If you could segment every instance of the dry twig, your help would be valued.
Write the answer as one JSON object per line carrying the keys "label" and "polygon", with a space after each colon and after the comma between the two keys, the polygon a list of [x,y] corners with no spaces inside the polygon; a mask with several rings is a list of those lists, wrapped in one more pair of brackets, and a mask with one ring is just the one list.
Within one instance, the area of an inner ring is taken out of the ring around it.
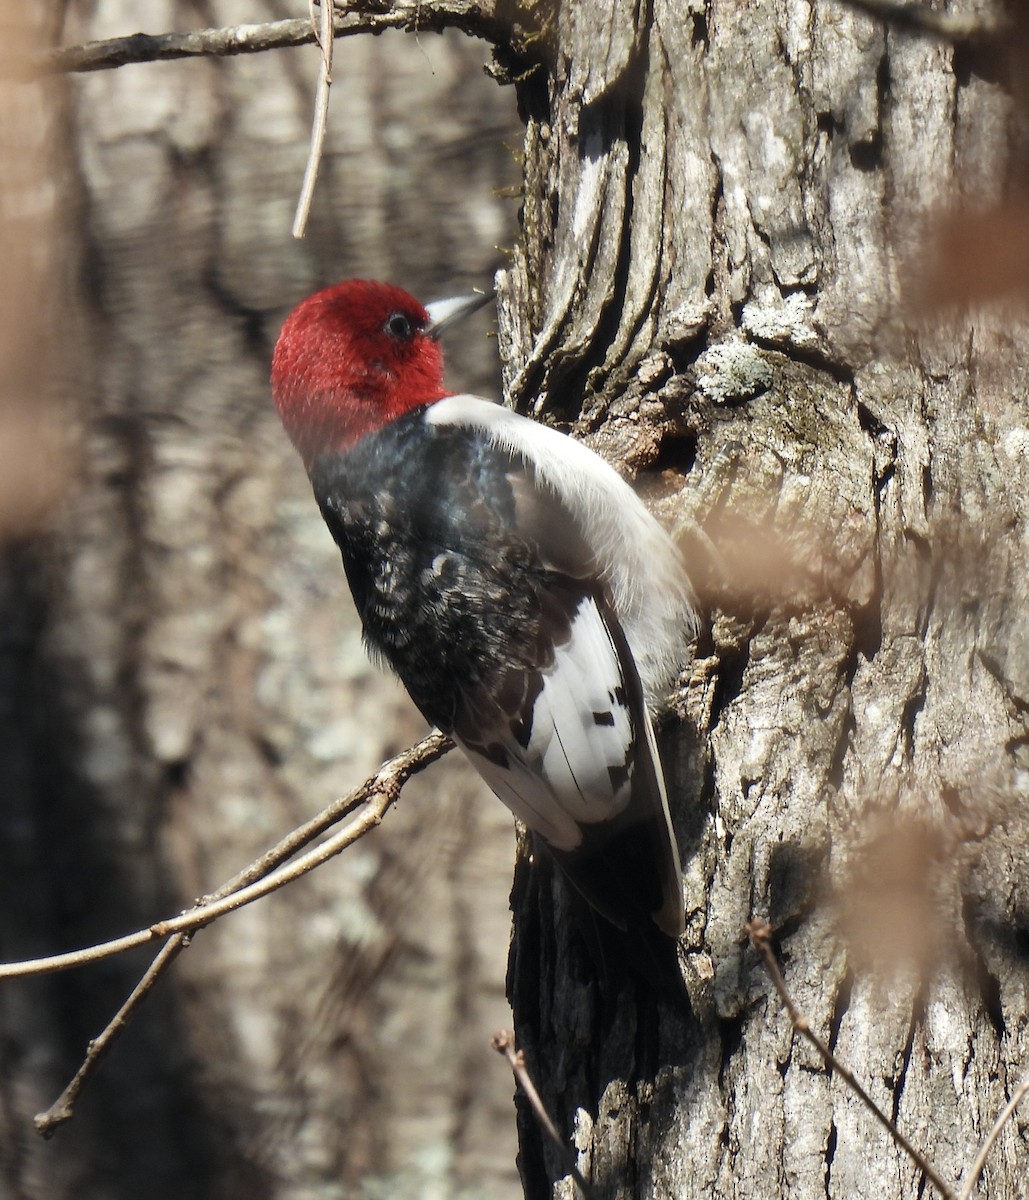
{"label": "dry twig", "polygon": [[[327,0],[321,3],[317,32],[317,38],[321,51],[321,65],[316,93],[310,145],[302,185],[292,228],[292,236],[298,240],[304,237],[322,157],[327,126],[330,90],[332,82],[332,72],[334,41],[334,25],[332,4]],[[311,23],[315,26],[314,0],[311,0]]]}
{"label": "dry twig", "polygon": [[[221,916],[259,898],[310,871],[337,854],[379,824],[409,778],[448,752],[454,744],[444,735],[436,731],[389,762],[352,793],[334,803],[213,894],[200,900],[194,908],[131,934],[73,952],[0,965],[0,980],[51,973],[97,961],[179,932],[193,932]],[[366,810],[327,841],[287,866],[279,867],[290,856],[343,817],[367,802]]]}
{"label": "dry twig", "polygon": [[572,1150],[561,1137],[547,1111],[526,1067],[523,1052],[516,1049],[513,1034],[502,1029],[491,1038],[491,1046],[507,1059],[517,1083],[527,1098],[540,1124],[560,1153],[566,1172],[571,1175],[586,1200],[592,1200],[592,1190],[578,1168]]}
{"label": "dry twig", "polygon": [[780,997],[795,1030],[813,1046],[829,1070],[839,1075],[890,1134],[899,1147],[907,1153],[945,1200],[957,1200],[955,1194],[925,1157],[901,1132],[892,1121],[876,1104],[853,1074],[832,1052],[814,1032],[806,1018],[798,1010],[786,986],[771,945],[772,931],[767,922],[756,918],[747,924],[746,931],[752,945],[759,955]]}
{"label": "dry twig", "polygon": [[[309,18],[295,18],[282,21],[152,35],[140,33],[61,48],[27,60],[5,61],[2,71],[12,74],[74,73],[110,69],[136,63],[197,57],[231,56],[310,44],[318,38]],[[530,32],[513,29],[477,3],[461,0],[388,0],[351,5],[346,12],[334,14],[333,29],[336,37],[398,29],[438,32],[450,27],[520,53],[528,54],[532,40]]]}
{"label": "dry twig", "polygon": [[978,1180],[985,1165],[988,1155],[1005,1123],[1010,1119],[1021,1100],[1029,1093],[1029,1072],[1026,1072],[1007,1104],[998,1116],[990,1132],[984,1141],[977,1156],[970,1169],[958,1200],[970,1200]]}
{"label": "dry twig", "polygon": [[1008,1102],[998,1116],[968,1172],[959,1197],[943,1180],[939,1174],[926,1159],[904,1136],[868,1095],[854,1076],[813,1032],[807,1020],[797,1009],[787,988],[773,951],[771,942],[772,930],[766,921],[754,919],[745,927],[748,937],[761,959],[787,1011],[794,1029],[808,1040],[822,1058],[828,1069],[837,1073],[887,1129],[895,1141],[911,1158],[946,1200],[970,1200],[989,1154],[1006,1122],[1011,1118],[1021,1100],[1029,1093],[1029,1071],[1024,1075]]}
{"label": "dry twig", "polygon": [[[274,870],[324,831],[378,794],[380,802],[329,842],[294,865],[292,878],[305,871],[296,869],[308,862],[307,869],[344,848],[377,825],[408,779],[452,749],[452,741],[437,731],[382,766],[375,775],[287,836],[279,844],[211,894],[202,898],[186,916],[195,915],[205,924],[216,918],[212,913],[217,901],[238,896],[262,879],[267,880]],[[121,1007],[98,1037],[91,1040],[82,1064],[56,1101],[34,1119],[37,1132],[49,1138],[60,1125],[72,1118],[78,1096],[129,1021],[180,952],[189,945],[193,932],[180,929],[170,937]],[[90,950],[23,963],[0,965],[0,979],[63,969],[107,955],[93,955]],[[171,923],[165,922],[144,932],[147,938]],[[104,945],[109,948],[142,935],[134,935]],[[278,872],[279,887],[287,881],[287,872]]]}
{"label": "dry twig", "polygon": [[181,951],[189,945],[192,936],[181,932],[167,941],[124,1003],[99,1036],[90,1040],[83,1062],[59,1096],[49,1108],[34,1117],[36,1132],[45,1138],[51,1137],[59,1126],[72,1118],[79,1094],[95,1073],[111,1047],[158,981]]}

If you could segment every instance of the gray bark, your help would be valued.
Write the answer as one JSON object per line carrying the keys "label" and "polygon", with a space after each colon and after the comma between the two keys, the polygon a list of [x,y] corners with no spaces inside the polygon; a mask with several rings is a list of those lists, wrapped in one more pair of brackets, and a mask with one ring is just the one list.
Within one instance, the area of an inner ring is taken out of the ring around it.
{"label": "gray bark", "polygon": [[[743,931],[752,916],[772,922],[791,992],[805,1015],[944,1174],[956,1181],[1026,1066],[1026,700],[1029,681],[1029,462],[1025,311],[998,302],[972,313],[919,311],[910,285],[933,251],[933,213],[962,200],[985,225],[1016,176],[1025,113],[964,52],[885,28],[838,5],[563,5],[549,30],[549,67],[520,86],[528,117],[523,241],[504,281],[506,380],[518,405],[565,420],[637,473],[664,512],[677,519],[710,608],[710,630],[683,676],[663,743],[684,861],[688,920],[684,970],[693,1011],[673,1011],[629,986],[613,1001],[582,981],[590,971],[564,917],[564,892],[540,870],[519,869],[513,975],[516,1030],[533,1072],[601,1197],[916,1196],[920,1173],[847,1089],[797,1040]],[[1028,1165],[1024,1117],[1007,1125],[987,1168],[983,1195],[1021,1195]],[[520,1113],[523,1179],[528,1196],[548,1196],[560,1167],[526,1112]]]}

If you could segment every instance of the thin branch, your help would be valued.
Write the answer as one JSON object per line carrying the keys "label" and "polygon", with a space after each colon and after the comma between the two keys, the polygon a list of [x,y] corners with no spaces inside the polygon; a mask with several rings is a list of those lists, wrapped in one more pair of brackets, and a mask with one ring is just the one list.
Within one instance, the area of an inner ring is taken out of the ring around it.
{"label": "thin branch", "polygon": [[86,1055],[75,1075],[50,1107],[34,1117],[36,1132],[45,1138],[50,1138],[60,1125],[72,1119],[79,1094],[95,1073],[116,1039],[124,1030],[138,1009],[176,957],[190,943],[190,935],[180,933],[168,940],[128,997],[100,1035],[89,1042]]}
{"label": "thin branch", "polygon": [[[376,774],[347,796],[335,802],[302,826],[294,830],[263,856],[194,906],[197,910],[264,877],[320,834],[356,809],[386,783],[398,792],[408,777],[435,759],[422,752],[429,738],[382,766]],[[118,1037],[127,1027],[134,1014],[181,951],[190,944],[192,933],[179,932],[169,938],[126,1000],[98,1037],[90,1041],[85,1057],[75,1075],[54,1103],[35,1118],[35,1129],[45,1138],[50,1138],[59,1126],[72,1118],[78,1097]],[[397,772],[406,772],[401,779]]]}
{"label": "thin branch", "polygon": [[[447,753],[454,743],[437,731],[384,765],[373,777],[313,819],[211,896],[203,898],[193,909],[134,933],[73,952],[0,965],[0,980],[55,972],[98,961],[176,933],[195,931],[221,916],[259,898],[310,871],[337,854],[379,824],[409,778]],[[280,862],[349,812],[368,801],[365,811],[324,843],[288,865],[274,870]]]}
{"label": "thin branch", "polygon": [[[279,21],[154,35],[140,33],[61,48],[17,64],[7,59],[3,71],[36,74],[89,72],[138,63],[196,57],[231,56],[310,44],[318,39],[309,19],[296,18]],[[534,35],[527,29],[513,29],[495,15],[490,5],[469,0],[368,0],[334,16],[333,30],[336,37],[398,29],[437,32],[450,27],[526,56]]]}
{"label": "thin branch", "polygon": [[798,1010],[786,986],[771,945],[772,931],[767,922],[757,919],[748,922],[745,928],[752,945],[759,955],[786,1009],[794,1029],[814,1047],[828,1069],[840,1076],[890,1134],[898,1146],[907,1153],[945,1200],[957,1200],[956,1195],[926,1158],[901,1132],[889,1117],[882,1112],[850,1070],[841,1062],[814,1032],[806,1018]]}
{"label": "thin branch", "polygon": [[[326,0],[321,4],[318,29],[318,41],[321,51],[321,65],[316,92],[310,145],[302,185],[292,228],[292,235],[296,240],[304,237],[322,157],[327,124],[332,73],[334,38],[333,6]],[[313,0],[310,20],[314,26]]]}
{"label": "thin branch", "polygon": [[576,1165],[574,1153],[561,1137],[548,1113],[525,1065],[524,1052],[516,1049],[513,1034],[502,1029],[491,1038],[491,1046],[507,1059],[517,1083],[527,1098],[540,1124],[560,1153],[566,1173],[570,1174],[584,1197],[591,1200],[594,1193]]}
{"label": "thin branch", "polygon": [[924,4],[905,0],[838,0],[846,6],[901,29],[951,42],[986,41],[998,37],[1004,27],[1001,22],[991,21],[979,14],[959,14],[934,10]]}
{"label": "thin branch", "polygon": [[1029,1071],[1023,1077],[1007,1104],[998,1116],[988,1136],[984,1141],[977,1157],[973,1163],[960,1196],[960,1200],[969,1200],[985,1165],[987,1158],[1005,1123],[1010,1119],[1021,1100],[1029,1093]]}

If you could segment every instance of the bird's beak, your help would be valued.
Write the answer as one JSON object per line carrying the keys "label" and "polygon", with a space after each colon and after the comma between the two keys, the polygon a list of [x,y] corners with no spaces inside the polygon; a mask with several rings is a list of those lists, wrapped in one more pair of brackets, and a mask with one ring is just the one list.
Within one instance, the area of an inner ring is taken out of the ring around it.
{"label": "bird's beak", "polygon": [[477,292],[462,296],[433,302],[425,306],[429,317],[429,322],[423,333],[434,339],[438,339],[444,331],[485,305],[494,298],[495,293],[492,289],[486,292]]}

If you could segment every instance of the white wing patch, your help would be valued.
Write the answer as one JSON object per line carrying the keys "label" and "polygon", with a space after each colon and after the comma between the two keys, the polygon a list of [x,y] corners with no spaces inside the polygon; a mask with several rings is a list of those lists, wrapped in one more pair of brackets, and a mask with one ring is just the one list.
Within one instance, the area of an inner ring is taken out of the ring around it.
{"label": "white wing patch", "polygon": [[611,590],[613,606],[628,641],[649,704],[659,704],[686,657],[686,648],[700,629],[695,597],[677,547],[629,486],[611,466],[584,445],[563,434],[481,398],[462,394],[447,397],[429,408],[424,419],[432,425],[464,426],[480,431],[493,445],[522,457],[538,485],[549,489],[565,508],[595,556],[599,574]]}
{"label": "white wing patch", "polygon": [[581,842],[580,824],[604,821],[620,813],[630,803],[634,753],[652,753],[646,733],[638,740],[625,691],[618,656],[603,616],[592,596],[585,598],[572,620],[570,639],[556,648],[554,664],[542,674],[542,687],[533,705],[528,745],[523,747],[512,728],[497,739],[508,757],[508,766],[501,766],[460,742],[480,775],[515,815],[557,849],[572,850]]}

